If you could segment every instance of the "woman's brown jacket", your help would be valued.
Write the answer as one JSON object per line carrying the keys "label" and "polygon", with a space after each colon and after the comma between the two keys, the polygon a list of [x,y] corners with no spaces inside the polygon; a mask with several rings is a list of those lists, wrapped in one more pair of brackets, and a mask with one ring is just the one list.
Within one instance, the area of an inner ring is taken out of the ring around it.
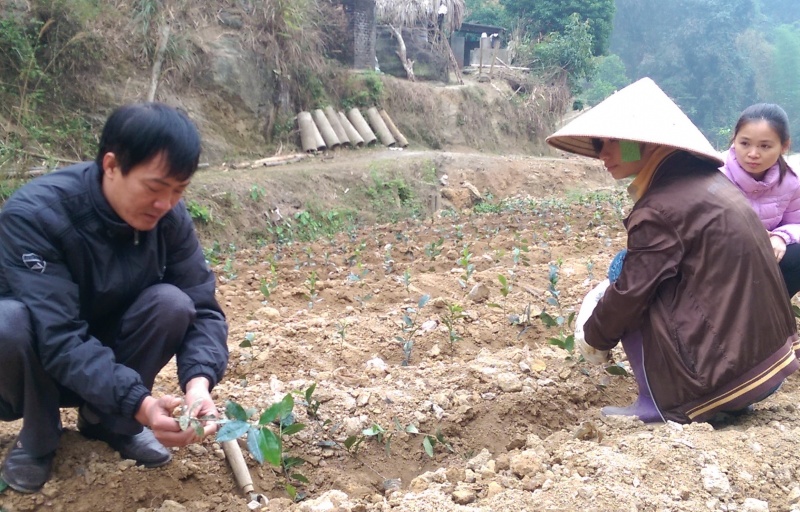
{"label": "woman's brown jacket", "polygon": [[800,351],[795,322],[785,287],[767,235],[758,218],[741,193],[715,166],[679,150],[663,159],[648,190],[634,206],[625,223],[628,234],[628,250],[620,277],[606,292],[584,327],[587,344],[604,351],[612,348],[625,333],[642,329],[644,366],[652,396],[665,419],[683,423],[710,419],[716,412],[738,410],[772,392],[785,377],[800,367],[795,351]]}

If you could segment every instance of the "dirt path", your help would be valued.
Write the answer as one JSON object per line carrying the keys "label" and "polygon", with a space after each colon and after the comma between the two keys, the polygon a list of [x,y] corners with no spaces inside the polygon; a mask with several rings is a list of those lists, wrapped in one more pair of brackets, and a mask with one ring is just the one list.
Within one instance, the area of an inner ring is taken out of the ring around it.
{"label": "dirt path", "polygon": [[[650,425],[599,416],[599,407],[632,401],[635,387],[631,377],[613,376],[547,341],[560,335],[558,328],[546,328],[535,315],[545,307],[550,315],[568,314],[599,279],[626,238],[620,221],[630,204],[598,166],[586,161],[451,153],[377,152],[355,159],[342,157],[279,168],[200,173],[194,187],[211,195],[223,190],[264,188],[261,209],[352,190],[375,168],[423,178],[430,161],[438,179],[447,174],[450,189],[467,180],[492,199],[464,211],[442,210],[436,217],[372,225],[312,242],[242,248],[222,255],[218,264],[219,297],[230,321],[230,364],[227,377],[213,392],[220,406],[228,400],[262,411],[288,394],[315,384],[316,417],[296,399],[295,416],[308,427],[284,439],[284,453],[307,461],[297,469],[310,483],[295,482],[306,501],[292,505],[279,472],[245,454],[257,488],[270,499],[262,511],[399,511],[672,510],[800,511],[800,461],[795,455],[800,426],[798,378],[792,377],[778,394],[757,406],[757,411],[729,425]],[[52,480],[39,495],[25,496],[10,491],[0,494],[0,507],[6,511],[247,511],[246,500],[240,496],[218,444],[211,440],[176,452],[171,465],[150,471],[133,466],[101,443],[85,440],[76,431],[74,410],[61,414],[65,429]],[[172,365],[158,378],[155,394],[177,392]],[[7,451],[20,424],[0,424],[0,450]],[[381,442],[363,432],[376,424],[386,431]],[[344,446],[350,436],[364,439],[348,451]],[[425,446],[425,434],[441,441]],[[557,290],[559,305],[547,304]],[[614,357],[624,366],[624,355],[617,350]]]}

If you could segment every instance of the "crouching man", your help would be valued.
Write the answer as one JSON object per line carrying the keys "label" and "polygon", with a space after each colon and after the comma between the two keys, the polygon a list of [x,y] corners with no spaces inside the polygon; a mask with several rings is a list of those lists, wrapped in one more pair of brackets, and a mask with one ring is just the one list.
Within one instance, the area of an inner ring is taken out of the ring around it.
{"label": "crouching man", "polygon": [[[156,375],[175,355],[179,382],[187,404],[201,403],[197,416],[219,415],[209,392],[223,376],[228,360],[226,319],[215,298],[215,277],[207,265],[182,196],[198,166],[201,144],[196,127],[182,112],[157,102],[121,106],[106,119],[96,160],[67,167],[29,182],[4,203],[0,216],[0,421],[23,419],[21,431],[6,456],[0,475],[17,492],[37,492],[49,478],[61,431],[59,407],[79,407],[78,429],[84,436],[106,442],[123,457],[147,467],[158,467],[172,460],[168,446],[184,446],[202,439],[192,428],[183,432],[171,414],[183,399],[171,396],[154,397],[150,394]],[[216,423],[206,423],[204,435],[214,434]]]}

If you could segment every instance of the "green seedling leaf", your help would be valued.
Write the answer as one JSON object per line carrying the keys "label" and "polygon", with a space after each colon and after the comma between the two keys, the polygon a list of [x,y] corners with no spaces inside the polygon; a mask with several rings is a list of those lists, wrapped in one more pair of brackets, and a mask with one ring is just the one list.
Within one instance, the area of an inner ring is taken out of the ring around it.
{"label": "green seedling leaf", "polygon": [[312,399],[312,396],[316,388],[316,382],[315,382],[307,388],[305,392],[305,398],[308,403],[311,403]]}
{"label": "green seedling leaf", "polygon": [[239,344],[240,349],[241,348],[250,348],[252,347],[252,343],[250,340],[246,339]]}
{"label": "green seedling leaf", "polygon": [[503,275],[498,275],[498,279],[502,286],[505,287],[506,287],[508,282],[506,277]]}
{"label": "green seedling leaf", "polygon": [[8,488],[8,484],[1,478],[0,479],[0,493],[2,493]]}
{"label": "green seedling leaf", "polygon": [[372,426],[362,431],[362,434],[366,436],[375,436],[381,434],[382,434],[386,431],[381,426],[377,424],[373,424]]}
{"label": "green seedling leaf", "polygon": [[558,301],[553,297],[549,297],[546,299],[546,303],[553,306],[558,306]]}
{"label": "green seedling leaf", "polygon": [[239,438],[249,431],[250,427],[249,423],[245,421],[234,420],[222,425],[222,426],[217,433],[216,438],[217,442],[223,442]]}
{"label": "green seedling leaf", "polygon": [[267,410],[263,412],[259,420],[259,425],[266,425],[276,420],[277,419],[281,421],[281,424],[287,424],[286,420],[292,412],[294,405],[294,400],[291,394],[287,394],[281,401],[271,405]]}
{"label": "green seedling leaf", "polygon": [[419,434],[419,430],[418,429],[415,425],[411,424],[409,424],[405,429],[406,432],[408,433],[415,434]]}
{"label": "green seedling leaf", "polygon": [[551,316],[545,312],[540,313],[540,318],[547,328],[548,327],[555,327],[558,325],[555,319]]}
{"label": "green seedling leaf", "polygon": [[191,419],[187,412],[187,414],[182,415],[178,418],[178,422],[181,430],[184,431],[188,429],[190,425],[190,421]]}
{"label": "green seedling leaf", "polygon": [[617,364],[613,364],[606,367],[605,368],[606,373],[617,376],[627,376],[628,372],[621,366]]}
{"label": "green seedling leaf", "polygon": [[502,309],[502,307],[500,304],[494,303],[487,303],[487,305],[488,307]]}
{"label": "green seedling leaf", "polygon": [[298,457],[285,457],[283,460],[283,464],[284,468],[288,470],[293,467],[299,466],[305,463],[305,459]]}
{"label": "green seedling leaf", "polygon": [[229,400],[226,404],[225,413],[227,418],[234,420],[247,421],[250,415],[247,412],[243,407],[236,403]]}
{"label": "green seedling leaf", "polygon": [[356,436],[350,436],[344,441],[344,445],[346,449],[350,450],[353,445],[357,442],[359,438]]}
{"label": "green seedling leaf", "polygon": [[425,453],[431,458],[433,458],[433,444],[431,440],[432,438],[429,436],[425,436],[425,437],[422,442]]}
{"label": "green seedling leaf", "polygon": [[565,338],[564,343],[564,348],[569,352],[573,352],[575,348],[574,339],[574,334],[570,334]]}
{"label": "green seedling leaf", "polygon": [[248,437],[247,441],[248,449],[257,461],[261,464],[265,461],[276,467],[280,467],[281,463],[282,445],[280,438],[269,428],[251,428],[248,432]]}
{"label": "green seedling leaf", "polygon": [[205,431],[203,425],[199,422],[195,421],[194,424],[194,429],[195,433],[198,437],[203,438]]}
{"label": "green seedling leaf", "polygon": [[309,479],[303,475],[299,473],[294,473],[289,476],[293,479],[303,483],[308,484],[310,483]]}
{"label": "green seedling leaf", "polygon": [[294,423],[281,430],[282,435],[292,435],[304,429],[307,425],[300,423]]}
{"label": "green seedling leaf", "polygon": [[794,304],[792,304],[792,308],[794,315],[796,318],[800,318],[800,307]]}
{"label": "green seedling leaf", "polygon": [[285,488],[292,501],[296,501],[297,499],[297,491],[295,487],[288,483],[286,485],[285,483]]}
{"label": "green seedling leaf", "polygon": [[293,412],[289,412],[288,414],[280,418],[273,421],[274,424],[278,425],[283,428],[289,427],[295,423],[295,417]]}
{"label": "green seedling leaf", "polygon": [[418,308],[422,308],[423,307],[428,303],[430,299],[430,295],[426,294],[421,297],[418,302]]}

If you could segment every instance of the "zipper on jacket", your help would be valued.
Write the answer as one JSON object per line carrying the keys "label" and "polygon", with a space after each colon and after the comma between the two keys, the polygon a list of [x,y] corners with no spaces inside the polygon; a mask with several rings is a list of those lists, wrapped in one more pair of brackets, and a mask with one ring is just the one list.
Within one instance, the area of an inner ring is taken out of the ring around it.
{"label": "zipper on jacket", "polygon": [[139,230],[134,230],[134,246],[138,246],[139,244]]}

